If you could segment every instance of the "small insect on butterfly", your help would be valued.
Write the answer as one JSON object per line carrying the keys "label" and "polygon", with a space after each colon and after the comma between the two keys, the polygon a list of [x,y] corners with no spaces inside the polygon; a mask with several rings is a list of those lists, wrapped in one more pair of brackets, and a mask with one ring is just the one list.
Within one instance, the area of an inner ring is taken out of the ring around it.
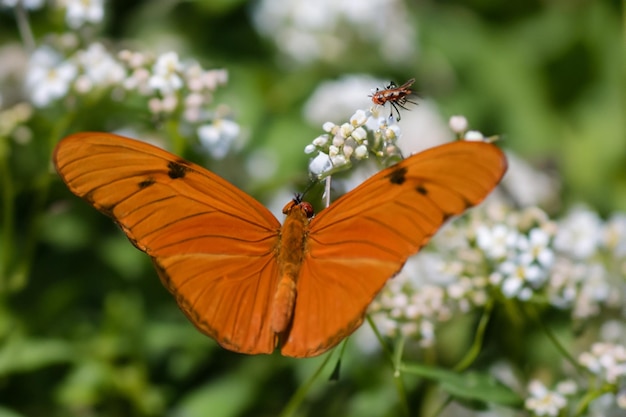
{"label": "small insect on butterfly", "polygon": [[279,348],[283,355],[295,357],[316,356],[335,346],[362,324],[367,307],[389,279],[399,272],[408,257],[418,252],[447,219],[481,202],[498,184],[507,168],[506,157],[494,144],[480,142],[457,141],[418,153],[376,174],[313,217],[313,206],[296,198],[286,204],[283,210],[286,217],[282,225],[261,203],[218,176],[201,167],[147,143],[107,133],[79,133],[64,138],[56,147],[53,158],[57,171],[70,190],[116,222],[135,247],[149,255],[163,284],[174,296],[180,308],[195,326],[226,349],[245,354],[268,354]]}
{"label": "small insect on butterfly", "polygon": [[417,105],[417,102],[412,101],[408,98],[415,93],[409,88],[415,83],[415,78],[412,78],[399,87],[392,81],[382,90],[377,88],[374,94],[370,95],[374,104],[384,106],[387,102],[391,106],[389,118],[392,118],[393,114],[393,110],[395,110],[397,115],[396,121],[400,121],[401,118],[399,108],[409,110],[405,105],[409,103]]}

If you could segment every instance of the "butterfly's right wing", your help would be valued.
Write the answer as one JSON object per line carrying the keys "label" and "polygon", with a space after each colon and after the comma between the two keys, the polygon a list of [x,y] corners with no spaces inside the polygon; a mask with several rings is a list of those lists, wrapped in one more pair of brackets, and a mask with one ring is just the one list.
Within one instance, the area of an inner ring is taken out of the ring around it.
{"label": "butterfly's right wing", "polygon": [[426,150],[378,173],[338,200],[311,221],[305,257],[300,270],[292,328],[281,349],[284,355],[302,357],[319,355],[350,334],[361,324],[367,307],[388,280],[401,269],[408,257],[418,252],[449,217],[458,214],[482,201],[499,182],[507,168],[506,157],[495,145],[481,142],[458,141]]}
{"label": "butterfly's right wing", "polygon": [[275,252],[280,224],[270,212],[254,199],[219,177],[200,167],[154,146],[108,133],[82,133],[67,137],[58,144],[53,157],[57,170],[71,191],[117,222],[134,245],[151,256],[163,283],[174,296],[183,311],[199,330],[210,336],[227,349],[247,354],[272,353],[276,344],[275,336],[270,327],[270,316],[278,274]]}

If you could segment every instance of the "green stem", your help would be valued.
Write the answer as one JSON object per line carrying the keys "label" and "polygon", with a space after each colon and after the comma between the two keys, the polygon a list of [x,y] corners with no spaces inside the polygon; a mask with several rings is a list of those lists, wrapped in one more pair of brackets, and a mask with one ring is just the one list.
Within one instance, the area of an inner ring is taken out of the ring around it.
{"label": "green stem", "polygon": [[587,370],[576,361],[576,360],[567,350],[560,342],[554,333],[539,317],[539,315],[535,308],[532,304],[528,304],[527,306],[530,313],[530,318],[534,321],[539,325],[556,348],[572,366],[580,372],[584,374]]}
{"label": "green stem", "polygon": [[0,150],[0,179],[2,186],[2,215],[0,231],[2,235],[0,239],[1,244],[0,247],[0,294],[5,293],[8,289],[8,280],[10,268],[9,264],[13,258],[14,232],[14,200],[15,194],[11,172],[8,162],[9,149],[8,138],[3,138],[4,145]]}
{"label": "green stem", "polygon": [[495,303],[493,298],[489,298],[479,322],[472,345],[467,353],[464,357],[453,369],[457,372],[461,372],[467,369],[476,359],[482,349],[485,333],[494,308]]}
{"label": "green stem", "polygon": [[394,373],[394,382],[398,395],[399,402],[401,405],[404,415],[409,416],[410,412],[407,399],[406,390],[402,378],[402,371],[401,373],[403,351],[405,339],[404,338],[400,339],[394,352],[392,353],[376,326],[370,315],[366,315],[366,319],[383,349],[384,356],[388,359],[393,367]]}
{"label": "green stem", "polygon": [[403,382],[401,369],[402,365],[402,360],[405,342],[406,338],[402,336],[396,347],[394,358],[394,383],[397,391],[399,402],[401,406],[403,413],[407,417],[411,415],[408,403],[406,389]]}
{"label": "green stem", "polygon": [[607,384],[600,388],[600,389],[588,392],[581,400],[577,407],[574,415],[575,417],[582,416],[586,414],[590,403],[594,400],[603,395],[607,393],[615,393],[618,389],[613,385],[609,385]]}
{"label": "green stem", "polygon": [[34,52],[35,47],[35,43],[33,34],[29,22],[27,12],[21,1],[17,3],[15,10],[16,23],[26,50],[30,53]]}
{"label": "green stem", "polygon": [[314,382],[317,380],[333,355],[331,354],[326,355],[326,356],[318,368],[312,376],[302,385],[298,389],[291,398],[283,410],[280,414],[280,417],[290,417],[294,415],[298,407],[301,405]]}
{"label": "green stem", "polygon": [[382,348],[383,352],[385,356],[389,361],[391,365],[395,367],[395,363],[393,358],[393,354],[385,342],[384,339],[378,330],[374,322],[371,318],[369,314],[365,316],[368,323],[373,331]]}

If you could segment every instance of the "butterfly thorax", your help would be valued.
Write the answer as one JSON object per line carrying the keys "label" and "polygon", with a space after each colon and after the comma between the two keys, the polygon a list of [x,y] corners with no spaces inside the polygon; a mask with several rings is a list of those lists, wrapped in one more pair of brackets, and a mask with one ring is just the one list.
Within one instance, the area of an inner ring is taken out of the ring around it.
{"label": "butterfly thorax", "polygon": [[274,302],[272,310],[272,328],[275,333],[283,333],[288,327],[291,321],[296,298],[296,284],[306,248],[306,238],[310,216],[312,211],[311,206],[298,200],[293,200],[282,210],[287,216],[284,222],[280,233],[277,257],[280,277],[274,298]]}

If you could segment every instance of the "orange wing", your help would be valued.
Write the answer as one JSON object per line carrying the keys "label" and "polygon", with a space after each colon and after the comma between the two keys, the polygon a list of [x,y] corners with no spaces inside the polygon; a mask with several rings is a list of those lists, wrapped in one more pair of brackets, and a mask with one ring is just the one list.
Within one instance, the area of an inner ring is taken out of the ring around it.
{"label": "orange wing", "polygon": [[70,190],[116,221],[136,247],[151,256],[163,283],[174,296],[183,311],[199,330],[213,338],[224,347],[237,352],[253,354],[274,352],[276,338],[270,328],[271,308],[279,274],[275,254],[280,225],[274,216],[258,202],[226,181],[202,168],[149,144],[106,133],[79,133],[63,139],[56,148],[53,157],[57,170]]}
{"label": "orange wing", "polygon": [[399,272],[408,257],[418,252],[450,216],[456,215],[481,202],[496,186],[506,171],[507,163],[504,155],[494,144],[460,141],[433,148],[412,156],[389,168],[378,173],[338,200],[312,220],[310,224],[306,251],[297,285],[297,299],[290,332],[281,350],[284,355],[302,357],[318,355],[334,346],[351,333],[362,323],[366,309],[388,279]]}

